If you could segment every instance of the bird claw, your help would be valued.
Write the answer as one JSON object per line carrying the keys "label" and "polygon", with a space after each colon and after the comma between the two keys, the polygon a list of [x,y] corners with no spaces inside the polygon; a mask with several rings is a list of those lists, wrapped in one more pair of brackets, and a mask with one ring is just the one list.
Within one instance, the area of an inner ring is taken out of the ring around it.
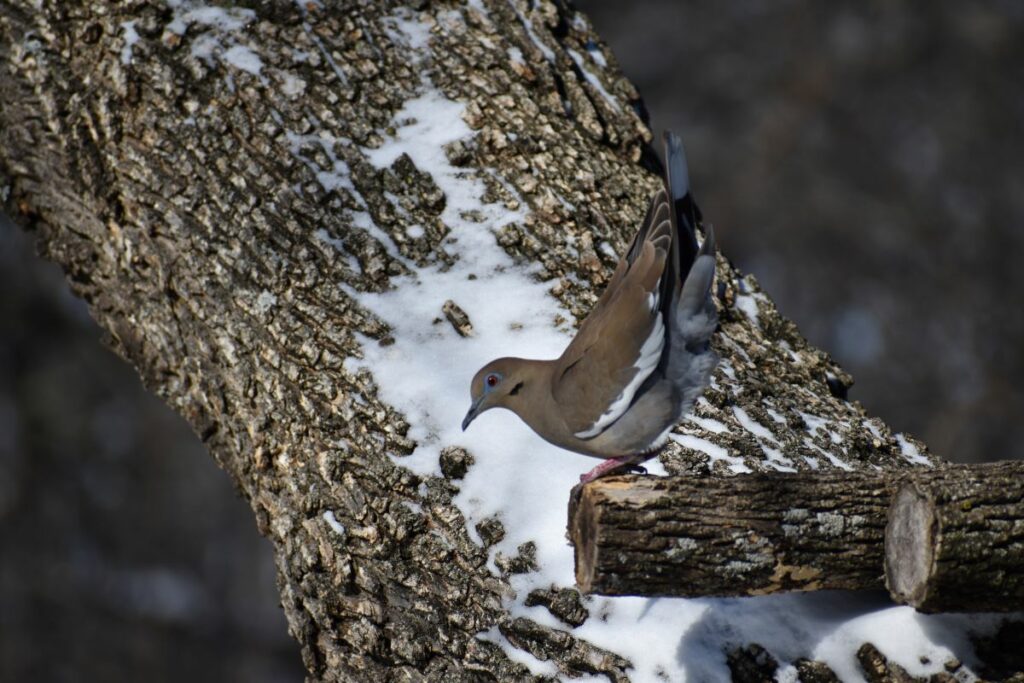
{"label": "bird claw", "polygon": [[580,476],[580,483],[585,484],[612,473],[619,474],[630,473],[647,474],[647,469],[627,458],[610,458],[592,469],[588,472]]}

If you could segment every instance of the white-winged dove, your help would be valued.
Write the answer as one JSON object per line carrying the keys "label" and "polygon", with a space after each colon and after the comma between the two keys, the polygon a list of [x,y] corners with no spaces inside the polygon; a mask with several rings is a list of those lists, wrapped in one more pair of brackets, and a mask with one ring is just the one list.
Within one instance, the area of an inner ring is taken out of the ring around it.
{"label": "white-winged dove", "polygon": [[618,468],[631,467],[655,455],[667,441],[669,432],[692,406],[707,385],[718,358],[709,346],[718,321],[710,291],[715,271],[715,241],[711,225],[704,226],[705,239],[698,252],[695,229],[701,215],[690,194],[688,172],[680,138],[666,132],[666,189],[654,193],[646,216],[625,257],[620,260],[608,286],[570,344],[557,360],[536,360],[506,357],[493,360],[477,372],[471,383],[472,404],[462,424],[464,430],[481,413],[497,406],[511,410],[539,435],[556,446],[607,460],[580,478],[584,483]]}

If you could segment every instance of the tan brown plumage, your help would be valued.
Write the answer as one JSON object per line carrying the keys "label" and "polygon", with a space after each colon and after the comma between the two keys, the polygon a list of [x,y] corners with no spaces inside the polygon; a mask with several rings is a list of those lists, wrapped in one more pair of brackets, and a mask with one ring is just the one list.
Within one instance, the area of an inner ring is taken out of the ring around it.
{"label": "tan brown plumage", "polygon": [[472,404],[463,423],[464,430],[480,412],[499,406],[513,411],[548,442],[576,452],[609,460],[582,477],[588,480],[613,469],[649,458],[666,442],[668,433],[705,388],[717,359],[709,346],[717,321],[711,290],[715,267],[713,230],[706,225],[704,242],[698,252],[695,233],[700,214],[689,192],[687,172],[681,144],[674,135],[666,135],[666,187],[652,196],[648,212],[628,251],[620,261],[605,291],[559,359],[550,360],[503,358],[492,361],[478,372],[471,383]]}

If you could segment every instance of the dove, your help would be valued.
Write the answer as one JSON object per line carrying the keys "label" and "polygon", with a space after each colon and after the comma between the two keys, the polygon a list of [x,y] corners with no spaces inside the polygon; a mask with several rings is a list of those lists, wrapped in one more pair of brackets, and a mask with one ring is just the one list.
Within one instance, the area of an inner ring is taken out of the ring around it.
{"label": "dove", "polygon": [[[461,426],[465,431],[478,415],[493,408],[509,409],[542,438],[560,448],[605,460],[580,478],[585,483],[619,469],[639,469],[638,464],[657,455],[677,422],[689,412],[708,384],[718,359],[710,344],[717,325],[717,313],[711,294],[716,265],[714,228],[701,222],[701,214],[690,192],[688,169],[681,140],[673,133],[665,133],[665,186],[653,194],[645,217],[625,255],[620,260],[604,292],[560,357],[547,360],[506,357],[490,361],[474,375],[471,384],[471,405]],[[697,224],[704,229],[703,243],[698,247]]]}

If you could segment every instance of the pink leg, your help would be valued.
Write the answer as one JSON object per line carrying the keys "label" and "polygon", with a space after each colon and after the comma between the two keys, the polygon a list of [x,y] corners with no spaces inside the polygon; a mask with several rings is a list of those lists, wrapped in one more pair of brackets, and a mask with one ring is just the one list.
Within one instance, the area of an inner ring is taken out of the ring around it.
{"label": "pink leg", "polygon": [[585,484],[603,476],[610,472],[623,466],[633,464],[647,459],[652,456],[643,457],[639,459],[634,455],[629,456],[622,456],[608,459],[601,463],[585,474],[580,476],[580,482]]}

